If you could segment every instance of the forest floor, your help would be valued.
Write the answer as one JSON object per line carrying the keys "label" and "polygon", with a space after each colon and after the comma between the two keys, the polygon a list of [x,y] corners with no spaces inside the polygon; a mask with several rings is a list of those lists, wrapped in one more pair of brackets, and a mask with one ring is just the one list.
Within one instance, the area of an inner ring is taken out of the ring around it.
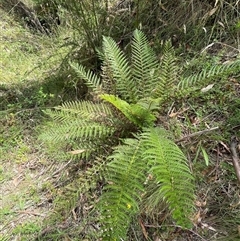
{"label": "forest floor", "polygon": [[[40,83],[58,66],[67,52],[66,48],[59,48],[65,36],[51,37],[35,35],[18,25],[4,13],[0,11],[0,62],[1,66],[0,75],[0,207],[0,240],[6,241],[29,240],[38,240],[44,240],[45,233],[53,232],[51,240],[79,240],[78,237],[73,237],[73,231],[78,223],[78,219],[74,210],[70,213],[65,214],[66,219],[62,219],[55,227],[48,225],[48,219],[56,213],[55,206],[59,196],[63,191],[62,186],[69,178],[70,161],[65,162],[57,160],[47,154],[44,148],[37,139],[41,118],[40,111],[44,98],[50,98],[42,92]],[[223,123],[227,123],[232,110],[226,107],[227,101],[221,99],[230,96],[235,99],[240,98],[240,87],[239,76],[230,78],[228,84],[221,87],[221,92],[217,94],[222,106],[218,107],[214,106],[215,100],[207,100],[210,102],[203,102],[199,99],[194,103],[185,103],[185,108],[172,109],[169,118],[169,123],[178,129],[183,134],[188,137],[179,143],[189,158],[189,163],[196,177],[197,188],[196,193],[196,212],[192,218],[195,225],[192,230],[182,230],[176,226],[165,228],[155,241],[206,241],[223,240],[221,241],[240,240],[240,190],[232,163],[232,157],[229,144],[232,133],[239,135],[239,129],[235,130],[233,126],[229,128],[223,126]],[[191,137],[191,133],[218,126],[218,129]],[[240,114],[236,114],[233,119],[239,120]],[[37,94],[32,98],[31,93],[33,89]]]}
{"label": "forest floor", "polygon": [[56,163],[44,154],[39,143],[37,142],[36,127],[38,125],[40,116],[39,113],[40,107],[48,96],[42,93],[41,85],[42,81],[60,65],[62,60],[67,52],[65,48],[59,48],[65,36],[52,37],[32,33],[20,25],[0,9],[0,63],[1,67],[0,74],[0,177],[0,240],[33,240],[32,235],[40,231],[46,217],[53,211],[52,206],[53,199],[52,194],[54,188],[51,183],[61,168],[64,163]]}

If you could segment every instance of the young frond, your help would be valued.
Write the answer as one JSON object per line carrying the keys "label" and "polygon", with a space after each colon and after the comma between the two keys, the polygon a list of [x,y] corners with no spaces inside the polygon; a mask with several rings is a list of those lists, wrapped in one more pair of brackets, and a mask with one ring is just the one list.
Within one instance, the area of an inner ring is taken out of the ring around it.
{"label": "young frond", "polygon": [[113,95],[103,94],[104,95],[100,95],[100,98],[110,103],[116,108],[131,122],[138,127],[144,127],[151,126],[155,120],[156,119],[154,115],[149,110],[138,104],[133,104],[131,105],[129,104],[125,101]]}
{"label": "young frond", "polygon": [[228,64],[214,65],[209,68],[204,68],[202,71],[198,73],[187,77],[183,77],[180,81],[178,85],[178,88],[179,90],[188,88],[202,83],[203,81],[206,85],[206,83],[213,79],[220,78],[221,78],[230,74],[239,72],[240,70],[240,61],[238,60],[237,60],[230,64]]}
{"label": "young frond", "polygon": [[162,107],[158,104],[160,104],[162,99],[160,98],[156,98],[146,97],[148,98],[144,98],[138,101],[137,104],[150,111],[153,113],[161,108]]}
{"label": "young frond", "polygon": [[76,63],[70,63],[70,65],[75,71],[79,77],[85,81],[87,86],[93,89],[94,91],[99,92],[101,91],[101,78],[95,74],[90,70],[86,71],[84,67],[83,66]]}
{"label": "young frond", "polygon": [[166,43],[163,50],[163,54],[162,61],[161,61],[158,80],[154,83],[154,85],[152,93],[152,98],[162,98],[164,101],[174,90],[174,85],[176,84],[178,72],[178,67],[176,61],[174,50],[170,42],[166,42]]}
{"label": "young frond", "polygon": [[133,34],[133,39],[131,47],[132,47],[132,63],[134,82],[138,89],[138,94],[137,96],[138,100],[147,97],[151,96],[151,92],[154,87],[154,86],[158,81],[158,77],[157,73],[159,68],[159,65],[155,54],[151,48],[150,47],[147,39],[145,35],[139,30],[135,30]]}
{"label": "young frond", "polygon": [[193,177],[187,164],[186,158],[182,152],[174,142],[167,137],[162,134],[162,130],[158,128],[148,129],[142,134],[143,144],[146,149],[144,154],[144,158],[148,163],[150,167],[149,173],[151,173],[156,180],[159,187],[158,191],[168,205],[172,213],[173,218],[177,221],[179,225],[186,226],[190,225],[189,215],[190,215],[193,209],[194,192]]}
{"label": "young frond", "polygon": [[100,97],[101,99],[106,101],[110,103],[123,113],[126,116],[128,116],[130,111],[130,105],[125,101],[121,99],[114,95],[104,94],[100,95]]}
{"label": "young frond", "polygon": [[156,119],[156,118],[148,108],[146,108],[139,104],[134,104],[130,105],[130,108],[132,119],[134,119],[134,122],[137,126],[142,127],[148,127],[153,126],[154,122]]}
{"label": "young frond", "polygon": [[110,67],[111,68],[111,72],[113,75],[114,82],[116,83],[116,94],[121,96],[124,100],[128,100],[131,102],[135,102],[136,96],[136,88],[135,83],[132,82],[132,76],[131,69],[129,63],[127,59],[116,43],[112,38],[108,37],[103,37],[103,44],[104,60]]}
{"label": "young frond", "polygon": [[107,184],[104,189],[100,201],[100,206],[103,240],[125,240],[129,225],[134,214],[136,214],[138,210],[138,204],[141,197],[141,193],[143,192],[143,184],[145,179],[144,170],[146,166],[141,157],[140,152],[141,154],[140,142],[136,139],[126,139],[123,145],[118,146],[109,158],[109,163],[107,166],[107,173],[106,178]]}

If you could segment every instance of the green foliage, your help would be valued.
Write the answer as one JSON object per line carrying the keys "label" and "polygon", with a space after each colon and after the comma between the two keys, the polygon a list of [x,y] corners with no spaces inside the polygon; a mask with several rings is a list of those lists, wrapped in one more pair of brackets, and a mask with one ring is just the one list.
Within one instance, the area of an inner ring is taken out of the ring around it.
{"label": "green foliage", "polygon": [[107,101],[117,108],[128,120],[134,124],[139,127],[150,126],[153,124],[156,118],[155,117],[150,111],[140,105],[136,104],[132,104],[132,105],[129,104],[125,101],[113,95],[103,94],[104,95],[100,95],[100,96],[102,99]]}
{"label": "green foliage", "polygon": [[[216,41],[229,40],[237,44],[239,40],[239,30],[238,26],[239,12],[239,6],[233,1],[204,1],[196,0],[194,3],[182,1],[174,1],[162,0],[160,4],[154,0],[149,1],[143,0],[120,1],[114,0],[110,1],[102,0],[97,1],[91,0],[82,0],[80,5],[78,0],[53,0],[54,4],[62,7],[67,12],[68,24],[71,28],[75,29],[75,37],[69,41],[68,45],[72,45],[73,51],[72,58],[75,59],[74,55],[80,56],[81,61],[88,59],[88,63],[96,60],[97,48],[101,47],[102,35],[111,36],[116,40],[124,47],[129,43],[130,37],[129,33],[140,27],[155,44],[155,48],[159,50],[161,46],[160,42],[164,39],[172,38],[173,45],[186,54],[192,53],[192,51],[199,50]],[[46,2],[46,0],[39,0],[36,2]]]}
{"label": "green foliage", "polygon": [[178,88],[180,89],[184,89],[204,83],[208,83],[212,80],[218,78],[223,78],[230,75],[230,74],[235,72],[236,73],[240,71],[240,61],[238,60],[228,64],[222,64],[220,65],[216,64],[209,67],[203,68],[203,70],[196,74],[191,75],[186,77],[187,76],[182,76],[182,77],[178,84]]}
{"label": "green foliage", "polygon": [[107,138],[113,134],[114,128],[111,123],[112,114],[109,108],[103,103],[96,104],[89,101],[83,101],[79,102],[66,102],[61,106],[57,107],[52,110],[47,110],[46,113],[55,121],[48,124],[47,132],[43,132],[39,137],[50,143],[54,142],[59,144],[64,143],[65,148],[68,148],[67,152],[75,155],[79,157],[89,157],[91,153],[97,153],[100,146]]}
{"label": "green foliage", "polygon": [[134,33],[134,37],[132,43],[132,59],[133,73],[134,83],[137,88],[137,100],[145,98],[150,96],[154,93],[151,92],[158,86],[159,78],[158,72],[159,64],[155,55],[149,45],[146,36],[140,31],[135,31]]}
{"label": "green foliage", "polygon": [[115,83],[116,93],[118,96],[120,93],[122,98],[131,102],[135,102],[136,93],[135,88],[136,88],[134,84],[136,84],[132,81],[131,74],[131,69],[127,60],[127,59],[124,54],[120,49],[119,47],[113,39],[109,37],[104,37],[103,40],[103,45],[104,61],[105,59],[108,65],[111,70],[113,81]]}
{"label": "green foliage", "polygon": [[62,0],[56,0],[56,2],[66,10],[71,18],[70,24],[79,34],[85,40],[83,45],[87,45],[88,48],[95,52],[97,46],[100,46],[102,36],[107,29],[103,28],[103,23],[107,28],[106,22],[106,18],[108,6],[107,1],[103,0],[98,1],[90,0],[83,0],[80,5],[78,0],[72,0],[68,1]]}
{"label": "green foliage", "polygon": [[40,229],[40,228],[37,224],[29,222],[30,223],[24,223],[15,227],[15,229],[13,231],[14,234],[20,234],[18,233],[24,234],[28,234],[37,233]]}
{"label": "green foliage", "polygon": [[101,220],[104,240],[118,240],[125,239],[128,228],[132,217],[139,211],[138,204],[141,199],[141,194],[144,190],[143,182],[144,184],[145,176],[143,170],[145,162],[141,162],[141,143],[136,139],[126,139],[123,145],[118,146],[109,158],[109,164],[107,165],[106,180],[109,184],[104,187],[100,202]]}
{"label": "green foliage", "polygon": [[70,65],[77,73],[79,77],[85,81],[86,81],[87,86],[93,89],[93,91],[97,92],[100,87],[101,89],[101,79],[91,71],[90,70],[86,71],[84,67],[80,65],[76,64],[70,63]]}
{"label": "green foliage", "polygon": [[[118,240],[125,239],[130,225],[135,215],[140,213],[142,203],[147,206],[146,210],[153,212],[162,200],[167,204],[174,220],[183,227],[192,226],[189,218],[193,210],[194,190],[193,179],[185,156],[174,142],[169,133],[158,127],[156,122],[158,114],[169,101],[169,98],[178,98],[183,89],[188,94],[195,90],[195,86],[201,83],[207,83],[220,75],[227,74],[237,69],[237,64],[222,67],[216,66],[204,70],[199,74],[186,77],[177,63],[174,51],[169,41],[165,44],[160,65],[159,64],[143,33],[137,29],[133,34],[131,62],[129,61],[120,48],[110,37],[104,37],[102,51],[99,55],[103,62],[102,67],[102,73],[100,77],[91,71],[86,71],[84,67],[75,63],[70,63],[80,78],[84,80],[92,92],[93,100],[87,101],[67,102],[61,106],[47,112],[53,119],[51,126],[42,136],[45,140],[50,139],[53,143],[70,141],[71,145],[70,153],[77,154],[82,158],[88,159],[91,164],[88,177],[87,170],[83,176],[83,184],[78,185],[80,189],[86,191],[92,188],[89,181],[92,176],[92,183],[97,183],[98,179],[105,180],[105,185],[98,206],[100,213],[99,219],[103,240]],[[153,176],[153,180],[149,185],[155,183],[155,187],[150,193],[147,180],[149,175]],[[97,162],[91,161],[90,156],[96,158]]]}
{"label": "green foliage", "polygon": [[[148,128],[134,139],[125,139],[123,145],[116,147],[114,153],[109,158],[109,163],[106,168],[106,180],[108,184],[103,190],[103,194],[100,200],[100,206],[104,240],[118,240],[125,239],[133,215],[139,212],[139,208],[147,188],[148,184],[146,181],[149,174],[153,176],[155,180],[155,185],[159,187],[155,191],[159,200],[163,199],[169,204],[169,208],[172,212],[173,218],[181,225],[185,227],[191,224],[189,217],[193,209],[193,201],[194,197],[193,192],[194,188],[192,175],[188,167],[186,158],[181,151],[161,128]],[[148,202],[148,206],[149,210],[154,210],[156,203]]]}
{"label": "green foliage", "polygon": [[161,98],[161,102],[164,102],[169,99],[169,96],[173,96],[175,94],[176,88],[176,84],[178,80],[178,76],[180,71],[179,68],[178,64],[177,64],[175,55],[174,50],[172,46],[168,40],[163,49],[163,53],[164,52],[160,66],[159,65],[160,71],[159,78],[157,83],[155,83],[155,87],[153,93],[153,98]]}
{"label": "green foliage", "polygon": [[[60,10],[59,4],[64,5],[69,12],[77,15],[71,16],[75,30],[73,37],[68,29],[64,44],[73,46],[77,49],[72,55],[76,61],[84,57],[92,68],[91,58],[97,53],[102,39],[102,34],[110,35],[117,40],[118,44],[108,37],[104,37],[101,55],[102,65],[102,73],[98,76],[99,66],[93,71],[86,71],[82,65],[71,63],[72,69],[67,68],[70,74],[61,75],[63,82],[70,78],[76,88],[79,79],[84,80],[93,98],[92,101],[69,102],[46,112],[53,119],[46,128],[47,132],[41,136],[55,148],[61,147],[68,154],[88,161],[85,166],[78,165],[85,170],[79,170],[77,179],[70,171],[69,175],[77,186],[66,185],[71,190],[69,196],[62,195],[53,202],[56,206],[63,200],[57,211],[68,206],[69,211],[73,210],[80,194],[94,190],[93,198],[102,193],[99,209],[89,219],[94,225],[100,219],[102,233],[105,239],[123,239],[130,225],[132,228],[138,225],[136,216],[144,212],[159,213],[159,204],[164,200],[168,205],[173,217],[179,225],[188,226],[192,207],[192,178],[187,167],[187,161],[172,139],[158,128],[160,117],[170,102],[175,101],[179,94],[187,99],[193,92],[218,78],[222,79],[231,72],[239,71],[239,61],[229,65],[203,67],[203,71],[195,71],[185,74],[176,61],[174,50],[169,41],[164,45],[159,44],[159,39],[166,39],[175,33],[180,40],[180,48],[190,52],[195,48],[214,41],[229,38],[234,41],[234,34],[239,37],[239,24],[236,19],[239,15],[239,8],[234,1],[197,1],[189,3],[185,1],[176,2],[163,0],[160,5],[157,1],[136,0],[119,2],[128,4],[127,8],[106,6],[110,3],[120,1],[95,1],[83,0],[79,7],[79,0],[51,0],[34,0],[38,3],[45,2],[47,7],[52,3],[56,3],[56,11]],[[18,35],[17,41],[7,41],[4,49],[8,56],[17,53],[16,63],[17,71],[12,71],[12,60],[9,69],[9,76],[2,78],[5,82],[9,80],[25,82],[26,74],[33,65],[29,53],[36,60],[35,53],[46,49],[31,37],[27,39],[27,45],[21,42]],[[33,92],[27,88],[30,95],[26,98],[25,92],[20,92],[13,87],[19,94],[8,93],[7,98],[3,90],[3,108],[14,108],[16,103],[21,108],[25,106],[36,108],[47,104],[52,97],[50,93],[41,88]],[[32,153],[32,149],[27,150],[21,141],[19,129],[11,124],[4,129],[4,135],[0,139],[2,146],[2,159],[9,159],[5,154],[10,150],[11,158],[22,161],[29,160],[21,153]],[[134,26],[147,30],[155,49],[160,49],[164,46],[160,64],[149,46],[146,36],[140,31],[135,32],[132,44],[131,60],[120,49],[128,49],[129,34]],[[236,132],[234,127],[238,127],[239,121],[238,106],[232,106],[236,113],[229,119],[230,130]],[[21,228],[25,234],[34,233],[35,226],[23,225],[11,230],[17,234],[21,234]],[[9,51],[9,43],[20,43],[20,49],[26,50],[24,56],[17,51]],[[44,233],[42,239],[70,239],[62,234],[50,237]],[[54,92],[61,87],[58,77],[54,85]],[[216,87],[210,91],[213,100],[216,96]],[[205,148],[201,147],[202,153],[207,165],[208,159],[204,153]],[[5,168],[0,170],[2,178],[11,178],[4,175]],[[71,70],[78,72],[78,79],[73,77]],[[35,70],[33,77],[28,79],[39,80]],[[217,98],[223,102],[229,98],[225,94],[223,98]],[[61,21],[70,26],[69,18]],[[24,209],[22,199],[19,200],[19,207]],[[19,160],[13,156],[13,152],[19,153]],[[21,68],[19,73],[19,63],[23,63],[26,68]],[[201,25],[196,27],[193,18]],[[52,61],[51,73],[56,63]],[[30,123],[36,121],[29,115]],[[213,196],[224,192],[217,190]],[[91,205],[98,201],[98,197],[94,201],[88,203]],[[47,61],[40,61],[45,67]],[[188,186],[189,194],[183,187]],[[221,86],[222,81],[214,85]],[[98,188],[104,183],[104,189]],[[233,32],[228,35],[228,28]],[[113,149],[113,154],[106,158]],[[234,227],[234,218],[227,220],[232,221]],[[235,26],[232,25],[231,17],[234,21]],[[142,211],[143,202],[146,208]],[[21,115],[26,116],[21,109]],[[233,175],[231,181],[236,181]],[[86,235],[83,239],[89,239]]]}
{"label": "green foliage", "polygon": [[[193,178],[189,168],[187,164],[187,159],[175,143],[169,138],[169,134],[159,128],[153,128],[146,131],[142,133],[143,143],[145,150],[143,157],[148,162],[148,166],[150,167],[149,171],[153,176],[158,184],[160,185],[156,192],[159,193],[168,204],[174,218],[180,225],[185,226],[190,225],[190,223],[187,219],[191,213],[193,208],[193,199],[194,197],[193,192],[194,186],[192,182]],[[151,207],[151,204],[148,206]]]}

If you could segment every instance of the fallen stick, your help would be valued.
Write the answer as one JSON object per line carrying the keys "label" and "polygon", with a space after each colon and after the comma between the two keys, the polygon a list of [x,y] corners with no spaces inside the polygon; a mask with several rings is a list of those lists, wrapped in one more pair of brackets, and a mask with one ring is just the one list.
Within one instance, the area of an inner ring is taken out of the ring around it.
{"label": "fallen stick", "polygon": [[33,211],[21,210],[23,211],[15,211],[16,213],[25,214],[37,216],[45,217],[46,215],[39,213],[37,213]]}
{"label": "fallen stick", "polygon": [[238,141],[236,137],[231,137],[230,148],[232,155],[232,160],[235,171],[239,184],[240,184],[240,168],[239,159],[236,147],[237,147],[238,143]]}
{"label": "fallen stick", "polygon": [[213,131],[219,129],[219,127],[214,127],[212,128],[211,128],[200,131],[187,135],[177,140],[176,143],[178,143],[185,140],[186,139],[193,137],[198,136],[205,133]]}

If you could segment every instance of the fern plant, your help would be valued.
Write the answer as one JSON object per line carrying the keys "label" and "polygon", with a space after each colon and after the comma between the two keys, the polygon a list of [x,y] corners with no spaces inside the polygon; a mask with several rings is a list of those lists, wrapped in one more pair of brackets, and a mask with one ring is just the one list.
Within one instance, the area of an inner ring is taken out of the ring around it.
{"label": "fern plant", "polygon": [[[140,205],[145,197],[147,185],[146,180],[150,174],[155,180],[155,183],[158,188],[154,191],[157,195],[159,203],[163,198],[167,203],[172,213],[173,218],[177,220],[178,224],[184,227],[191,226],[189,218],[193,208],[193,192],[194,188],[192,175],[188,167],[186,158],[178,147],[174,143],[163,129],[158,127],[143,129],[142,133],[135,136],[135,139],[126,139],[123,144],[117,147],[109,158],[109,162],[107,165],[107,172],[106,179],[109,184],[105,186],[99,203],[101,214],[103,229],[103,240],[125,240],[131,219],[135,215],[140,212]],[[148,208],[154,210],[156,204],[148,200]]]}
{"label": "fern plant", "polygon": [[[93,98],[88,101],[69,102],[46,112],[53,120],[42,136],[43,139],[56,143],[60,142],[65,144],[66,151],[91,163],[90,171],[78,189],[88,191],[82,187],[88,187],[92,178],[96,179],[98,174],[103,178],[105,183],[100,200],[95,207],[99,210],[99,221],[101,229],[102,240],[125,240],[132,218],[141,212],[141,203],[145,203],[148,211],[153,211],[163,199],[167,205],[174,220],[183,227],[191,226],[190,216],[193,210],[194,190],[193,178],[188,166],[186,158],[169,133],[158,127],[157,119],[159,110],[172,98],[178,97],[186,89],[190,94],[192,83],[195,87],[202,81],[205,85],[208,80],[240,68],[237,64],[222,67],[217,66],[192,76],[183,78],[175,57],[174,51],[169,42],[166,43],[160,64],[149,45],[146,37],[141,31],[135,30],[133,34],[131,59],[129,60],[111,37],[103,37],[103,46],[99,56],[103,60],[101,77],[95,74],[76,63],[70,63],[71,67],[75,70],[79,77],[85,81]],[[155,185],[154,192],[149,194],[147,180],[149,175],[153,176],[153,181]],[[98,158],[98,162],[95,173],[94,158]]]}

